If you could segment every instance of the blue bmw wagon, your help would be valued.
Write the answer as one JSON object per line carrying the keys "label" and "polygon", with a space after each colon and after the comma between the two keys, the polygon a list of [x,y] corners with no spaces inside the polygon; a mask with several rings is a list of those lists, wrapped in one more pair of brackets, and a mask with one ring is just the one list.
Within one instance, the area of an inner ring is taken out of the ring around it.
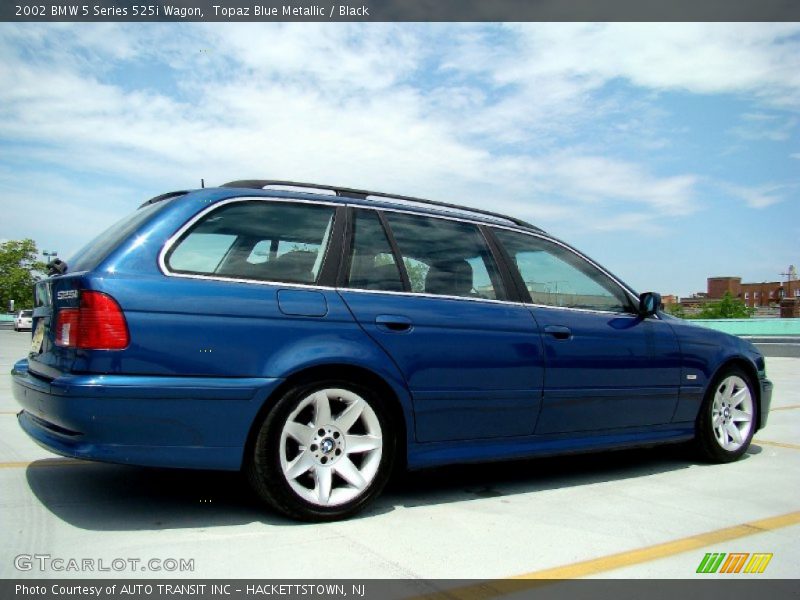
{"label": "blue bmw wagon", "polygon": [[245,471],[259,497],[277,510],[300,520],[328,520],[346,517],[364,508],[380,493],[395,465],[412,468],[691,441],[703,459],[726,463],[743,455],[756,431],[766,424],[772,390],[761,353],[747,341],[690,324],[663,314],[658,293],[638,294],[614,275],[578,251],[528,222],[484,210],[370,191],[291,182],[245,180],[215,188],[168,193],[155,198],[83,248],[70,263],[52,263],[50,276],[36,285],[31,353],[12,368],[14,395],[22,407],[18,422],[31,438],[53,452],[75,458],[147,466]]}

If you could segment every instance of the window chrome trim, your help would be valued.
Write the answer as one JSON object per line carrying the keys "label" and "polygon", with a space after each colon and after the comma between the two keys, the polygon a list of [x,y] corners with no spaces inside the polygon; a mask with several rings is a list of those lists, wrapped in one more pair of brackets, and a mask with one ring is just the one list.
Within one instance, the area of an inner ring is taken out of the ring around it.
{"label": "window chrome trim", "polygon": [[613,311],[597,309],[590,309],[574,307],[549,305],[536,303],[523,303],[526,307],[533,308],[539,308],[561,310],[568,310],[594,314],[625,316],[633,318],[637,318],[641,315],[626,311]]}
{"label": "window chrome trim", "polygon": [[248,279],[197,274],[179,273],[168,272],[163,274],[169,277],[211,281],[263,285],[278,287],[297,288],[304,289],[337,291],[335,287],[313,284],[291,282],[274,280],[266,280]]}
{"label": "window chrome trim", "polygon": [[390,207],[371,207],[357,203],[264,196],[238,196],[213,203],[195,215],[167,240],[159,254],[158,261],[161,272],[164,276],[204,280],[279,286],[306,289],[317,289],[406,296],[450,299],[505,304],[517,306],[550,308],[607,314],[636,316],[636,313],[624,312],[602,311],[569,307],[561,307],[513,301],[399,291],[370,290],[344,287],[336,287],[271,280],[264,280],[237,278],[200,274],[177,273],[170,270],[165,263],[166,256],[183,234],[207,214],[222,206],[239,202],[252,201],[279,202],[299,204],[310,204],[335,207],[342,206],[428,217],[473,224],[477,227],[484,226],[508,230],[551,242],[578,256],[599,270],[624,291],[636,306],[639,300],[635,292],[624,284],[596,262],[581,252],[545,233],[535,232],[523,228],[496,223],[452,216]]}
{"label": "window chrome trim", "polygon": [[340,292],[349,292],[416,297],[436,298],[454,300],[461,300],[518,306],[526,306],[520,302],[474,297],[456,296],[399,291],[371,290],[358,288],[338,287],[271,280],[262,280],[222,277],[210,275],[175,273],[164,273],[171,277],[223,282],[264,285],[280,288],[294,288],[314,290],[323,290]]}
{"label": "window chrome trim", "polygon": [[357,288],[340,287],[335,290],[339,292],[354,292],[372,294],[381,294],[414,297],[422,297],[432,299],[438,299],[461,300],[518,306],[525,306],[520,302],[474,297],[437,294],[433,294],[421,292],[372,290]]}
{"label": "window chrome trim", "polygon": [[[311,200],[261,196],[239,196],[214,203],[197,213],[182,226],[167,240],[159,253],[158,260],[159,268],[164,275],[171,277],[184,277],[198,279],[208,279],[226,281],[272,283],[289,283],[287,282],[276,282],[264,280],[246,279],[201,274],[181,273],[173,271],[166,265],[166,257],[183,234],[209,213],[214,211],[223,206],[236,203],[252,201],[274,201],[295,204],[308,204],[337,207],[342,203]],[[332,216],[336,216],[334,210]],[[327,247],[323,252],[327,252]]]}

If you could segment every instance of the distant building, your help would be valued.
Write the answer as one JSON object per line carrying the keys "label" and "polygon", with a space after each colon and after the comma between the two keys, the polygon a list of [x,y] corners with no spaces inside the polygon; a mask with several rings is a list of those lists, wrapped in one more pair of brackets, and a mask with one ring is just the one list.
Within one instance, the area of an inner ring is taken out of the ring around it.
{"label": "distant building", "polygon": [[[722,299],[726,293],[743,302],[747,307],[755,310],[755,316],[768,317],[800,317],[800,279],[794,266],[790,265],[786,273],[781,273],[787,280],[755,283],[743,283],[741,277],[729,276],[708,277],[707,282],[707,292],[698,292],[687,298],[677,299],[677,303],[690,315],[696,315],[708,304]],[[672,296],[664,296],[665,307],[675,302]]]}
{"label": "distant building", "polygon": [[708,298],[715,300],[721,299],[727,291],[734,297],[743,301],[748,307],[753,308],[775,306],[779,306],[782,300],[796,298],[800,299],[800,280],[790,278],[784,282],[779,281],[755,283],[742,283],[741,277],[712,277],[707,279]]}
{"label": "distant building", "polygon": [[703,307],[705,305],[712,301],[708,296],[708,294],[700,292],[695,294],[688,298],[681,298],[680,303],[681,307],[687,311],[687,314],[697,314]]}
{"label": "distant building", "polygon": [[680,298],[675,295],[667,294],[669,295],[662,295],[662,303],[665,307],[675,305],[680,302]]}

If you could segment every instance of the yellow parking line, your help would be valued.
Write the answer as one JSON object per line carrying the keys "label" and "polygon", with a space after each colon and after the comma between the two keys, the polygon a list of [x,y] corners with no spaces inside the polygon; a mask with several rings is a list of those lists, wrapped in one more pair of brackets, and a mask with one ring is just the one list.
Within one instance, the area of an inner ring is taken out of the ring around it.
{"label": "yellow parking line", "polygon": [[[485,600],[550,584],[554,580],[559,580],[583,577],[664,558],[689,551],[728,541],[800,524],[800,511],[750,522],[718,530],[695,535],[664,543],[553,568],[530,572],[503,580],[490,581],[422,596],[426,600]],[[692,575],[693,570],[685,575]]]}
{"label": "yellow parking line", "polygon": [[764,445],[785,448],[797,450],[800,450],[800,445],[782,442],[766,441],[767,440],[754,439],[753,442],[754,444]]}
{"label": "yellow parking line", "polygon": [[800,409],[800,405],[787,405],[789,406],[773,407],[770,408],[770,412],[774,411],[787,410]]}
{"label": "yellow parking line", "polygon": [[715,544],[793,525],[800,524],[800,510],[792,513],[751,522],[684,538],[665,543],[555,568],[532,572],[516,577],[522,579],[561,579],[581,577],[658,559]]}
{"label": "yellow parking line", "polygon": [[17,415],[18,413],[19,412],[11,411],[0,411],[0,414],[7,415]]}
{"label": "yellow parking line", "polygon": [[42,459],[34,461],[6,462],[0,463],[0,469],[24,468],[31,467],[55,467],[94,464],[90,461],[87,461],[75,459],[70,459],[65,458],[61,459]]}

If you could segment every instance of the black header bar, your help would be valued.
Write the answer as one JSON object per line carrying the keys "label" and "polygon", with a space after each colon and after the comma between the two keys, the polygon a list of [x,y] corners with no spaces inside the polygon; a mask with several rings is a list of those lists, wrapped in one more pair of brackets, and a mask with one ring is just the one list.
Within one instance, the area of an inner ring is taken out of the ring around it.
{"label": "black header bar", "polygon": [[755,22],[800,21],[800,3],[796,0],[138,0],[3,0],[0,4],[0,21],[25,22],[263,22],[315,21],[386,22],[506,22],[564,21],[667,22],[679,21],[732,22]]}

